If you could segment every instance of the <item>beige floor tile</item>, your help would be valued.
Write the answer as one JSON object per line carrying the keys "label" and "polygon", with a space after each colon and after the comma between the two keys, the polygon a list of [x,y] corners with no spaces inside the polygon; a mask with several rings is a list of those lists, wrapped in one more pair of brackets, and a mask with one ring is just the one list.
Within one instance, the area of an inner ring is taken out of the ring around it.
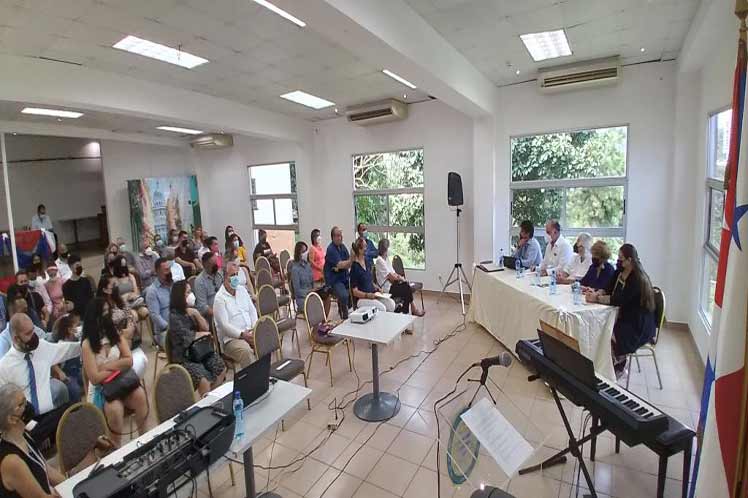
{"label": "beige floor tile", "polygon": [[303,450],[323,432],[319,427],[305,422],[306,421],[299,421],[289,428],[286,424],[286,430],[278,434],[278,442],[285,446],[299,451]]}
{"label": "beige floor tile", "polygon": [[386,423],[372,423],[362,431],[359,434],[356,438],[356,441],[378,450],[383,451],[387,450],[402,429]]}
{"label": "beige floor tile", "polygon": [[303,497],[330,467],[312,458],[308,458],[303,461],[303,465],[300,464],[290,468],[274,479],[278,483]]}
{"label": "beige floor tile", "polygon": [[433,498],[437,496],[437,477],[435,472],[424,467],[420,467],[410,483],[405,493],[403,494],[403,498]]}
{"label": "beige floor tile", "polygon": [[336,468],[361,479],[365,479],[382,456],[384,452],[362,444],[355,442],[347,447],[343,452],[335,461],[332,466]]}
{"label": "beige floor tile", "polygon": [[371,484],[365,481],[359,488],[353,498],[394,498],[398,496],[388,492],[383,489]]}
{"label": "beige floor tile", "polygon": [[429,438],[403,429],[397,436],[387,450],[387,453],[396,456],[414,464],[419,465],[423,462],[435,440]]}
{"label": "beige floor tile", "polygon": [[306,498],[322,498],[324,492],[324,498],[352,498],[355,493],[364,481],[349,474],[331,468],[326,471],[309,491],[305,495]]}
{"label": "beige floor tile", "polygon": [[416,473],[419,467],[402,459],[385,453],[378,462],[365,481],[387,490],[398,496],[402,496]]}
{"label": "beige floor tile", "polygon": [[436,430],[437,420],[432,411],[429,410],[419,409],[411,418],[406,425],[404,429],[432,438],[436,438],[437,434],[436,435],[437,429]]}

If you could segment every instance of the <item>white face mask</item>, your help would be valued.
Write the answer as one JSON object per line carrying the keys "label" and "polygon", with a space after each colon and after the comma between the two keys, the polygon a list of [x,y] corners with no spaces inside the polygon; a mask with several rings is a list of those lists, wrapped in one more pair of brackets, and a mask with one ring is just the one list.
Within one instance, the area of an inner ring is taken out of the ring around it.
{"label": "white face mask", "polygon": [[194,307],[196,300],[195,294],[191,292],[191,293],[188,294],[186,298],[186,303],[188,307]]}
{"label": "white face mask", "polygon": [[305,251],[301,253],[301,260],[303,261],[307,261],[308,259],[309,252],[307,251]]}
{"label": "white face mask", "polygon": [[544,237],[546,244],[550,244],[552,240],[551,241],[551,237],[547,232],[546,234],[545,232]]}

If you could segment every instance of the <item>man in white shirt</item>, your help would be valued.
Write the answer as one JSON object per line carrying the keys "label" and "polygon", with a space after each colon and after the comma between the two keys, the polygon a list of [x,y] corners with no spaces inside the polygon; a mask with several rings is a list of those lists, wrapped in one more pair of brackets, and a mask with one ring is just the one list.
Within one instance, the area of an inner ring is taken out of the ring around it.
{"label": "man in white shirt", "polygon": [[224,280],[214,299],[213,310],[217,333],[223,344],[224,353],[243,368],[252,363],[252,350],[250,345],[253,341],[253,328],[258,319],[257,313],[246,287],[242,286],[239,279],[239,265],[234,261],[227,261],[224,271]]}
{"label": "man in white shirt", "polygon": [[32,230],[39,230],[43,229],[46,230],[53,231],[53,225],[50,218],[46,213],[46,207],[42,204],[40,204],[37,209],[37,214],[32,217],[31,226]]}
{"label": "man in white shirt", "polygon": [[22,313],[17,313],[11,319],[10,326],[12,337],[12,347],[0,360],[0,385],[12,383],[22,387],[27,400],[35,407],[37,425],[30,433],[37,442],[43,441],[56,432],[57,424],[68,402],[63,396],[53,400],[50,371],[52,367],[69,359],[80,356],[80,342],[68,342],[50,343],[36,335],[33,324],[28,316]]}
{"label": "man in white shirt", "polygon": [[561,227],[559,222],[554,219],[550,219],[545,223],[546,237],[546,245],[544,257],[540,267],[541,274],[546,275],[549,269],[555,268],[559,271],[566,267],[572,261],[574,253],[572,247],[561,234]]}
{"label": "man in white shirt", "polygon": [[58,245],[58,257],[55,262],[56,267],[57,266],[59,275],[63,283],[69,279],[72,275],[72,271],[68,263],[69,253],[67,248],[64,243],[60,242]]}

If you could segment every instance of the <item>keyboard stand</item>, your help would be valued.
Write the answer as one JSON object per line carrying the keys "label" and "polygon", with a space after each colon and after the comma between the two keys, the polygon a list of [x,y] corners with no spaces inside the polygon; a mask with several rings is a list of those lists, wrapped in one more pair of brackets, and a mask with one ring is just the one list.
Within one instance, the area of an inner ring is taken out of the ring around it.
{"label": "keyboard stand", "polygon": [[539,464],[521,469],[518,472],[519,476],[557,465],[567,463],[566,454],[570,453],[572,456],[576,457],[583,473],[589,490],[591,498],[597,498],[592,480],[584,461],[581,449],[583,445],[589,441],[594,441],[597,435],[606,430],[604,424],[593,424],[589,434],[580,439],[576,439],[572,428],[566,415],[558,393],[552,385],[550,389],[565,426],[569,439],[569,446],[563,450],[548,458]]}

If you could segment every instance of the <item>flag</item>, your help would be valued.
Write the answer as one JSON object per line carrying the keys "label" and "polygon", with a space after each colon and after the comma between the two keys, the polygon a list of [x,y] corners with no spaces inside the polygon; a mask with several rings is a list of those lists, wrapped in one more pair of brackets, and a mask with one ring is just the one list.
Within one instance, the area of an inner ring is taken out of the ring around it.
{"label": "flag", "polygon": [[718,267],[713,324],[713,343],[707,359],[698,432],[699,441],[690,492],[691,497],[735,498],[737,482],[743,472],[743,458],[746,423],[745,403],[746,395],[746,338],[748,334],[746,312],[748,304],[748,219],[745,215],[748,209],[748,150],[741,150],[743,145],[748,146],[748,137],[743,136],[743,128],[746,75],[746,55],[745,24],[741,29],[734,80],[730,142],[725,182],[727,188]]}

